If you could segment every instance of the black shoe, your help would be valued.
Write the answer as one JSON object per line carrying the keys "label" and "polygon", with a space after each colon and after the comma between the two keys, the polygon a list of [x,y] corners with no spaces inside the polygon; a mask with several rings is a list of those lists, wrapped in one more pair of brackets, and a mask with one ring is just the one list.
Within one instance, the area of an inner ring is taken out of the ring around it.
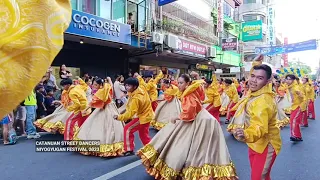
{"label": "black shoe", "polygon": [[125,156],[130,156],[134,155],[134,152],[132,151],[128,151],[123,154]]}
{"label": "black shoe", "polygon": [[226,119],[225,124],[229,124],[230,122],[231,121],[227,120]]}
{"label": "black shoe", "polygon": [[308,127],[308,125],[303,125],[303,127]]}
{"label": "black shoe", "polygon": [[290,141],[295,141],[293,142],[302,141],[304,140],[301,138],[294,137],[290,137]]}

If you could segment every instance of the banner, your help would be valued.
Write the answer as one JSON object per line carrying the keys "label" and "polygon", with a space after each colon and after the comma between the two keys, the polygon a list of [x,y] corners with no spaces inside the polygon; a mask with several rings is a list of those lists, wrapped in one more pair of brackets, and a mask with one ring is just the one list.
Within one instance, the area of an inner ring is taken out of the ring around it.
{"label": "banner", "polygon": [[306,73],[304,69],[294,68],[282,68],[278,70],[276,70],[277,74],[281,77],[286,75],[289,74],[293,74],[299,77],[303,77],[307,74]]}
{"label": "banner", "polygon": [[223,8],[223,4],[224,0],[217,0],[217,29],[218,33],[222,33],[224,28],[224,19]]}
{"label": "banner", "polygon": [[273,6],[269,6],[268,9],[268,36],[269,34],[268,43],[271,47],[272,46],[276,45],[276,41],[275,28],[274,24],[275,18],[275,11]]}
{"label": "banner", "polygon": [[158,6],[162,6],[173,2],[177,0],[159,0],[158,2]]}
{"label": "banner", "polygon": [[222,50],[225,51],[237,51],[238,43],[238,39],[236,38],[223,38],[222,41]]}
{"label": "banner", "polygon": [[242,23],[242,27],[241,32],[242,41],[247,42],[245,41],[259,40],[263,39],[262,26],[262,20],[257,20],[259,21],[250,21]]}
{"label": "banner", "polygon": [[295,52],[305,51],[310,50],[316,50],[317,48],[317,42],[314,38],[313,40],[306,41],[297,43],[289,44],[282,46],[263,47],[256,47],[255,49],[255,53],[258,54],[269,55],[282,54],[286,53],[284,54]]}

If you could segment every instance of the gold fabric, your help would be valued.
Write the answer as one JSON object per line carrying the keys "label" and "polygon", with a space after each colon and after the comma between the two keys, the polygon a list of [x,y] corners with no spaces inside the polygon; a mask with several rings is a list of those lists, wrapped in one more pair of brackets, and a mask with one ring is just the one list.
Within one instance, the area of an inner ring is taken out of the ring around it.
{"label": "gold fabric", "polygon": [[123,142],[123,132],[124,126],[123,122],[117,121],[113,118],[114,115],[118,115],[119,113],[114,103],[110,103],[106,105],[105,109],[95,109],[90,116],[86,120],[75,135],[73,139],[80,140],[100,140],[101,143],[100,148],[100,152],[82,152],[82,154],[87,155],[91,155],[103,157],[116,156],[122,155],[124,151]]}
{"label": "gold fabric", "polygon": [[63,134],[64,132],[66,121],[72,114],[72,112],[69,112],[61,105],[50,115],[47,116],[34,122],[35,126],[36,126],[39,128],[51,133],[55,133],[60,132],[58,133]]}
{"label": "gold fabric", "polygon": [[159,103],[155,111],[155,117],[151,122],[151,126],[158,130],[162,129],[166,124],[168,124],[172,117],[178,117],[181,112],[181,103],[175,96],[173,100],[169,102],[167,101],[163,101]]}
{"label": "gold fabric", "polygon": [[64,31],[68,28],[71,18],[71,6],[69,0],[1,0],[0,3],[0,75],[0,87],[1,91],[0,96],[1,101],[0,110],[0,119],[12,111],[19,103],[25,99],[36,85],[41,79],[62,47],[64,42]]}
{"label": "gold fabric", "polygon": [[225,115],[227,111],[227,107],[230,101],[229,97],[223,92],[221,96],[221,103],[222,101],[221,105],[220,112],[221,115]]}
{"label": "gold fabric", "polygon": [[287,116],[284,110],[286,108],[290,107],[290,105],[291,104],[287,103],[287,99],[285,95],[284,97],[278,97],[276,98],[277,104],[277,125],[279,128],[283,128],[284,127],[290,123],[290,120]]}
{"label": "gold fabric", "polygon": [[194,121],[188,122],[179,120],[175,124],[169,123],[156,134],[150,143],[138,151],[138,154],[146,168],[148,173],[158,179],[176,179],[180,178],[185,179],[237,179],[236,170],[231,160],[223,132],[219,123],[204,109],[199,112]]}

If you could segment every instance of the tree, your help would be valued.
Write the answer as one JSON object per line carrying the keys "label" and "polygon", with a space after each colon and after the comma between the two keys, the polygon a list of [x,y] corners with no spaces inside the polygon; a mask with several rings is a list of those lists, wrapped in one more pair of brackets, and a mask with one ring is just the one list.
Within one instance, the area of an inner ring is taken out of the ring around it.
{"label": "tree", "polygon": [[312,72],[311,67],[303,62],[302,62],[299,60],[295,61],[289,62],[289,67],[293,68],[297,68],[301,70],[304,70],[305,74],[311,74]]}

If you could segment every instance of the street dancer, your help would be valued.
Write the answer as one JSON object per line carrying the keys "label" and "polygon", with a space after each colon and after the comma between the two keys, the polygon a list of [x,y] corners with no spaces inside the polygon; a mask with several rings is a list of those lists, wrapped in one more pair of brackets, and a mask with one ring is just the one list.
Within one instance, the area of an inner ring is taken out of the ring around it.
{"label": "street dancer", "polygon": [[[206,97],[202,104],[206,105],[206,108],[211,115],[220,123],[220,111],[219,111],[221,107],[221,97],[218,91],[218,87],[217,86],[213,80],[206,80],[205,87],[205,93]],[[214,74],[212,77],[212,79],[216,78]]]}
{"label": "street dancer", "polygon": [[162,130],[157,133],[150,143],[146,145],[138,151],[138,155],[141,159],[146,168],[147,172],[156,179],[220,179],[237,180],[236,170],[231,160],[223,133],[219,123],[214,119],[210,113],[202,107],[202,102],[205,97],[203,86],[204,80],[199,80],[200,76],[196,73],[192,71],[191,75],[199,79],[192,81],[188,75],[181,75],[178,81],[178,85],[179,89],[182,93],[181,97],[182,101],[182,112],[178,116],[171,119],[171,123],[167,124]]}
{"label": "street dancer", "polygon": [[229,97],[230,101],[227,108],[227,112],[225,124],[229,124],[230,120],[230,118],[234,116],[235,111],[232,110],[234,106],[238,103],[239,99],[239,96],[236,87],[230,79],[226,79],[225,81],[225,85],[226,87],[224,91],[228,97]]}
{"label": "street dancer", "polygon": [[159,70],[159,74],[153,79],[152,75],[148,75],[145,77],[145,81],[138,73],[133,74],[135,75],[133,76],[139,80],[140,88],[142,88],[148,93],[150,98],[153,111],[155,111],[158,104],[157,102],[158,98],[158,96],[157,85],[160,80],[164,76],[161,70]]}
{"label": "street dancer", "polygon": [[291,103],[292,101],[290,120],[290,125],[291,135],[290,140],[293,141],[302,141],[302,136],[300,128],[300,124],[302,120],[302,112],[305,100],[305,96],[301,90],[297,81],[299,80],[296,76],[292,74],[288,74],[287,76],[286,74],[286,82],[288,85],[288,89],[291,96]]}
{"label": "street dancer", "polygon": [[249,157],[251,169],[251,180],[259,180],[263,179],[270,180],[270,173],[274,162],[281,149],[282,143],[281,141],[280,130],[276,125],[277,119],[276,117],[277,113],[277,108],[273,93],[270,87],[272,72],[271,68],[261,63],[262,64],[253,66],[252,72],[248,82],[250,89],[247,96],[242,99],[235,107],[237,110],[235,117],[228,127],[229,132],[232,132],[235,138],[240,141],[245,142],[249,148]]}
{"label": "street dancer", "polygon": [[138,79],[134,78],[128,78],[125,82],[125,87],[129,95],[129,100],[126,106],[126,110],[124,114],[118,115],[114,115],[114,119],[122,121],[127,121],[133,119],[129,123],[125,125],[124,130],[124,146],[125,156],[134,155],[134,132],[138,131],[140,139],[144,145],[148,144],[151,139],[149,135],[149,128],[150,122],[154,117],[154,113],[151,105],[150,98],[148,94],[144,89],[140,87]]}

